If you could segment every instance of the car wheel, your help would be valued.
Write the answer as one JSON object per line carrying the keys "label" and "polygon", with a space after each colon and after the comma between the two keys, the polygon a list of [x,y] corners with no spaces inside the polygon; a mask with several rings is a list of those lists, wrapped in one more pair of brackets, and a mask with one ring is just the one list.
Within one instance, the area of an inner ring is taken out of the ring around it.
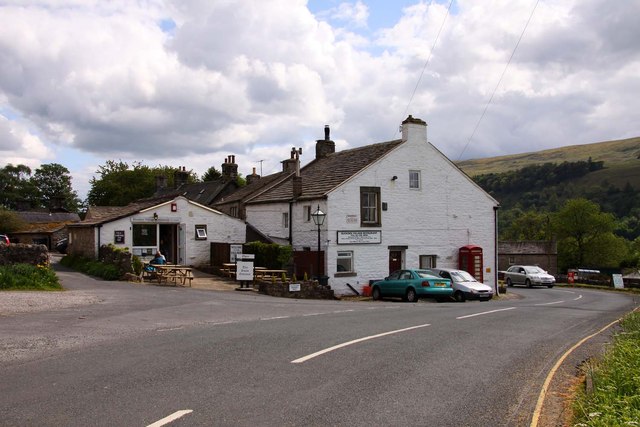
{"label": "car wheel", "polygon": [[464,293],[460,291],[456,291],[454,294],[454,298],[456,302],[465,302],[465,298]]}
{"label": "car wheel", "polygon": [[528,279],[526,279],[525,284],[528,288],[531,288],[532,286],[532,284],[530,280]]}
{"label": "car wheel", "polygon": [[379,288],[375,286],[372,292],[372,299],[375,301],[377,301],[381,299],[381,293]]}
{"label": "car wheel", "polygon": [[417,302],[417,295],[415,289],[411,288],[410,288],[406,291],[405,300],[408,302]]}
{"label": "car wheel", "polygon": [[513,285],[513,284],[510,278],[507,278],[506,282],[508,287],[512,287]]}

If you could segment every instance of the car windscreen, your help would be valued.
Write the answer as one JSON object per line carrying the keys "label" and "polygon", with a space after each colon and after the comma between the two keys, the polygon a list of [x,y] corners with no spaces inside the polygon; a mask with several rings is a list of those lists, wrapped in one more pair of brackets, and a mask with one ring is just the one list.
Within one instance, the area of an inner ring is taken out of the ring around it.
{"label": "car windscreen", "polygon": [[465,271],[451,271],[450,273],[452,277],[453,280],[457,282],[472,282],[477,280],[469,273]]}

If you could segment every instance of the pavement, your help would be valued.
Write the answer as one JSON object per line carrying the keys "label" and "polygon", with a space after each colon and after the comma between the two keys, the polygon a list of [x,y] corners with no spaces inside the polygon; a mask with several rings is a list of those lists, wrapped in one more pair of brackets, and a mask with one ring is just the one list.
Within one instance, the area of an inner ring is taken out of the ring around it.
{"label": "pavement", "polygon": [[[232,291],[239,287],[239,283],[234,280],[228,278],[224,278],[216,275],[209,274],[193,268],[192,272],[194,276],[191,287],[198,289],[225,291]],[[153,282],[144,282],[149,284],[153,284]]]}

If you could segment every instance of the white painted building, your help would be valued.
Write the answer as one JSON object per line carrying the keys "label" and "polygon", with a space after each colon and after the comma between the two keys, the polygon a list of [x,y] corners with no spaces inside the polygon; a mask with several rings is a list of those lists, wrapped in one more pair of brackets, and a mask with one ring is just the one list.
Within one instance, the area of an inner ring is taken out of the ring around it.
{"label": "white painted building", "polygon": [[497,284],[497,201],[477,185],[438,150],[427,141],[426,123],[410,116],[402,124],[402,139],[337,152],[326,127],[324,140],[317,140],[316,159],[300,170],[298,174],[246,202],[246,221],[274,240],[289,241],[296,251],[317,251],[318,229],[310,215],[319,208],[326,214],[326,220],[320,228],[320,244],[326,269],[319,271],[296,271],[299,278],[303,273],[327,275],[330,284],[337,294],[348,294],[352,292],[347,284],[359,290],[373,280],[385,278],[392,271],[400,268],[461,267],[494,288]]}
{"label": "white painted building", "polygon": [[231,217],[216,210],[190,200],[182,196],[139,201],[123,207],[90,207],[85,221],[69,226],[69,252],[97,258],[99,246],[112,243],[116,247],[129,248],[133,254],[145,259],[152,258],[155,252],[160,249],[169,262],[197,267],[209,265],[211,242],[222,242],[236,244],[245,243],[246,225],[244,221]]}

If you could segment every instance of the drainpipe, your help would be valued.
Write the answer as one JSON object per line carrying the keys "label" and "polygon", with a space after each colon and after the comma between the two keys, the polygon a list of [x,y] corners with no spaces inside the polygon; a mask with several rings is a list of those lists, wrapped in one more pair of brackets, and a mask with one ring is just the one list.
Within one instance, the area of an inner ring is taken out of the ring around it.
{"label": "drainpipe", "polygon": [[290,201],[289,204],[289,230],[289,236],[288,238],[290,247],[291,246],[293,246],[292,242],[293,232],[292,234],[293,222],[292,214],[293,210],[293,201]]}
{"label": "drainpipe", "polygon": [[494,271],[495,295],[499,295],[498,278],[498,212],[499,206],[493,206],[494,214],[494,240],[495,238],[494,247]]}

